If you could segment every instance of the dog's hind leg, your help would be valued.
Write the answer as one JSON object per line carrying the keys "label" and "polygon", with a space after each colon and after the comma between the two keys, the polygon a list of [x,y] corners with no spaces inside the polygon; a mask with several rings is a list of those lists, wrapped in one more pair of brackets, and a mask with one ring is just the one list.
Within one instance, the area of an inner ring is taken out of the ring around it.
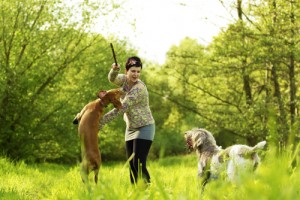
{"label": "dog's hind leg", "polygon": [[227,168],[227,175],[230,182],[231,180],[231,183],[234,179],[235,171],[234,161],[230,160],[229,160]]}
{"label": "dog's hind leg", "polygon": [[96,185],[98,182],[98,177],[100,166],[101,155],[99,154],[98,156],[100,157],[96,158],[92,163],[91,161],[91,171],[94,171],[94,181]]}
{"label": "dog's hind leg", "polygon": [[83,162],[81,165],[81,172],[80,172],[83,184],[84,183],[88,183],[88,178],[89,170],[87,164]]}
{"label": "dog's hind leg", "polygon": [[256,152],[252,154],[253,166],[253,170],[254,172],[260,163],[260,159],[257,153]]}
{"label": "dog's hind leg", "polygon": [[98,180],[99,168],[99,167],[95,169],[94,170],[94,176],[95,174],[94,179],[95,183],[97,184]]}

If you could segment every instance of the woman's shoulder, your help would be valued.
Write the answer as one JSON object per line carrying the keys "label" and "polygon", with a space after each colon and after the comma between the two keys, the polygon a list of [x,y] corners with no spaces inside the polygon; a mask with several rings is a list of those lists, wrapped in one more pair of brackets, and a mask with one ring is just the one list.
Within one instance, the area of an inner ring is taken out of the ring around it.
{"label": "woman's shoulder", "polygon": [[146,84],[142,81],[140,80],[139,79],[135,85],[135,87],[140,88],[146,88]]}
{"label": "woman's shoulder", "polygon": [[146,87],[145,83],[139,80],[138,81],[130,90],[130,92],[131,94],[136,93],[145,93],[142,91],[147,91],[147,87]]}

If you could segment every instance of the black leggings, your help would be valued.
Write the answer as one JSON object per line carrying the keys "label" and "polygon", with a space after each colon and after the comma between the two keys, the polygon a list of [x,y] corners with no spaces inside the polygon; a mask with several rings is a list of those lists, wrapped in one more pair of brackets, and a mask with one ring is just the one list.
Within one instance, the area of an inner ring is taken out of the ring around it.
{"label": "black leggings", "polygon": [[135,140],[126,141],[126,146],[127,158],[128,158],[133,154],[131,153],[135,153],[134,157],[130,160],[130,179],[132,184],[136,183],[138,179],[139,169],[143,170],[142,171],[142,176],[146,183],[150,183],[150,176],[146,166],[146,162],[147,158],[152,142],[151,140],[137,139],[133,139]]}

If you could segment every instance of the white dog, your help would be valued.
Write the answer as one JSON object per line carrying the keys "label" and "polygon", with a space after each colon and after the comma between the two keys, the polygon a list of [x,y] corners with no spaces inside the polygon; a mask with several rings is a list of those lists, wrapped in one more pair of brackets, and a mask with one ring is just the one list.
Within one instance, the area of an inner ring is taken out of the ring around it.
{"label": "white dog", "polygon": [[242,170],[248,169],[255,170],[259,163],[260,163],[260,159],[257,153],[257,149],[263,149],[266,144],[266,141],[259,142],[258,144],[253,147],[237,144],[224,149],[216,145],[216,142],[212,134],[208,131],[204,129],[193,129],[185,133],[185,137],[188,147],[197,151],[198,157],[198,176],[203,178],[203,188],[209,179],[218,178],[222,172],[225,172],[229,181],[233,182],[237,180],[239,172]]}

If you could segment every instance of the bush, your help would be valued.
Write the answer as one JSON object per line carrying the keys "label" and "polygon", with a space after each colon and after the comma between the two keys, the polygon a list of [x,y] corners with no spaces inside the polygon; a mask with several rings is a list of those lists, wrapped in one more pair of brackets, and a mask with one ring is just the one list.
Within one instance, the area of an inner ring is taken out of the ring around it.
{"label": "bush", "polygon": [[150,157],[155,158],[161,158],[165,156],[171,156],[178,155],[182,154],[186,152],[186,147],[185,143],[184,138],[181,132],[177,132],[173,130],[168,131],[164,130],[164,132],[157,131],[156,133],[151,152]]}

